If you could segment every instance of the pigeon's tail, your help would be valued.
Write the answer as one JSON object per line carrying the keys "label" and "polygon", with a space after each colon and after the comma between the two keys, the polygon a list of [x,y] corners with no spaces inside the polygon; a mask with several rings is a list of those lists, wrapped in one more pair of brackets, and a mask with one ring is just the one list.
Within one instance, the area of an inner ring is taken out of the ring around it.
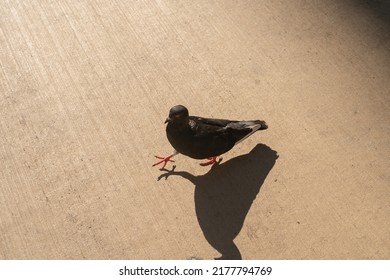
{"label": "pigeon's tail", "polygon": [[242,121],[235,123],[235,126],[239,125],[240,126],[246,130],[250,129],[250,130],[249,134],[248,131],[243,138],[239,137],[239,140],[234,144],[237,144],[241,142],[257,131],[260,130],[264,130],[268,128],[268,126],[265,121],[257,120],[253,121]]}
{"label": "pigeon's tail", "polygon": [[268,126],[265,121],[257,120],[253,120],[255,121],[244,121],[239,123],[242,123],[245,127],[246,128],[250,128],[252,133],[257,131],[260,130],[264,130],[268,128]]}
{"label": "pigeon's tail", "polygon": [[264,130],[268,128],[268,126],[265,121],[257,120],[258,121],[253,121],[258,125],[258,129],[255,130]]}

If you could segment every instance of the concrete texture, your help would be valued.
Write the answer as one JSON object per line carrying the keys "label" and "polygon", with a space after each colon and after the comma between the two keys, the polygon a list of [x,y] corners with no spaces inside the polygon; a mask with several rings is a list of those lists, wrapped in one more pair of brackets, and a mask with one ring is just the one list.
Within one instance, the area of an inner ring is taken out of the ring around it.
{"label": "concrete texture", "polygon": [[[212,259],[218,257],[252,259],[390,259],[390,125],[390,5],[388,1],[336,0],[314,1],[256,1],[210,0],[192,1],[160,0],[145,1],[45,0],[36,1],[0,0],[0,259]],[[172,150],[165,136],[164,122],[171,105],[186,104],[191,114],[212,117],[239,119],[265,119],[269,125],[268,130],[257,133],[226,154],[221,164],[212,169],[199,166],[199,162],[180,155],[176,157],[176,169],[170,173],[151,166],[155,155],[168,155]]]}

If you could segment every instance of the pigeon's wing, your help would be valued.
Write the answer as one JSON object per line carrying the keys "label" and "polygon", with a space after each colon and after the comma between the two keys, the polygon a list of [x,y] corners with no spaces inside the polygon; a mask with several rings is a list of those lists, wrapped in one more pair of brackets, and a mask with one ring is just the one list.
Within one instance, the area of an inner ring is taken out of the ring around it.
{"label": "pigeon's wing", "polygon": [[196,138],[207,137],[211,137],[226,133],[226,132],[227,127],[231,121],[223,119],[218,119],[204,118],[195,116],[191,116],[190,119],[190,125],[193,131]]}
{"label": "pigeon's wing", "polygon": [[193,150],[193,158],[203,158],[220,155],[230,150],[234,145],[243,140],[256,131],[262,128],[262,123],[259,121],[234,121],[223,119],[215,119],[192,116],[190,119],[189,124],[192,136],[191,142],[191,146]]}
{"label": "pigeon's wing", "polygon": [[260,129],[265,129],[266,127],[265,122],[257,120],[253,121],[235,121],[223,119],[217,119],[197,117],[192,117],[193,122],[196,129],[196,134],[200,136],[201,135],[210,133],[215,134],[229,132],[235,134],[241,135],[245,135],[256,131]]}
{"label": "pigeon's wing", "polygon": [[203,117],[193,116],[194,117],[189,117],[199,124],[214,126],[215,128],[219,127],[220,128],[226,127],[229,123],[236,122],[234,121],[223,119],[204,118]]}
{"label": "pigeon's wing", "polygon": [[205,158],[215,156],[222,154],[231,149],[234,145],[234,139],[232,139],[231,135],[228,131],[227,126],[231,121],[219,119],[210,119],[198,117],[190,117],[189,125],[190,125],[193,136],[191,144],[193,150],[197,158]]}

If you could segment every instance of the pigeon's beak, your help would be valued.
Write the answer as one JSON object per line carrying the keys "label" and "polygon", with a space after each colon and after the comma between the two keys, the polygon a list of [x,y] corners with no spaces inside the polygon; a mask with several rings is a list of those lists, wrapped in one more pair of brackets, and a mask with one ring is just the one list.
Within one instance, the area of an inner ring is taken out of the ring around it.
{"label": "pigeon's beak", "polygon": [[171,121],[172,120],[168,117],[165,121],[164,124],[165,124]]}

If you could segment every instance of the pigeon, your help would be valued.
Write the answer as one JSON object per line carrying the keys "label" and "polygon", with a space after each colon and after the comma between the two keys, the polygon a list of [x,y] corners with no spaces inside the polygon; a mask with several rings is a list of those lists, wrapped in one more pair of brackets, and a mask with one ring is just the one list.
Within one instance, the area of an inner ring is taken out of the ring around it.
{"label": "pigeon", "polygon": [[163,170],[168,162],[175,162],[171,158],[178,154],[182,154],[195,159],[207,159],[208,161],[200,163],[203,166],[217,164],[217,157],[229,151],[236,145],[254,133],[259,130],[264,130],[268,128],[266,122],[261,120],[243,121],[237,121],[222,119],[205,118],[196,116],[189,116],[189,111],[184,105],[176,105],[170,109],[168,117],[165,122],[167,124],[166,129],[166,133],[168,140],[175,150],[171,155],[164,157],[154,156],[159,159],[153,166],[163,163]]}

